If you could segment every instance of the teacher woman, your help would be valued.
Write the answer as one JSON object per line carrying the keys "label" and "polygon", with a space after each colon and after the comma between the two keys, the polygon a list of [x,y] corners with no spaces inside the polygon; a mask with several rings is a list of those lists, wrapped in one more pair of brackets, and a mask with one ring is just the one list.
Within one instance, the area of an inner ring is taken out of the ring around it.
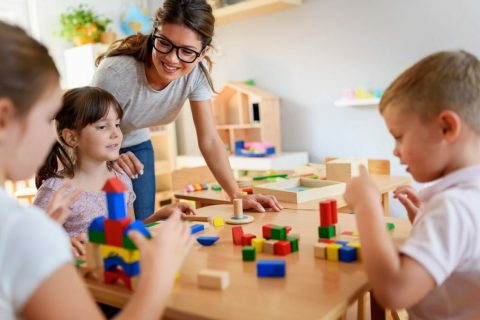
{"label": "teacher woman", "polygon": [[233,177],[225,148],[217,133],[211,108],[211,101],[213,86],[209,71],[212,63],[207,55],[210,48],[214,31],[215,20],[210,5],[204,0],[166,0],[154,17],[152,34],[147,35],[137,34],[118,41],[112,44],[108,51],[97,59],[98,68],[94,76],[92,85],[103,88],[114,95],[122,107],[124,114],[121,124],[124,137],[120,158],[115,163],[116,168],[125,171],[132,179],[133,187],[137,197],[134,206],[136,218],[143,220],[154,212],[155,191],[154,155],[148,127],[167,124],[174,121],[185,101],[189,99],[199,146],[209,168],[219,183],[232,199],[243,198],[243,208],[264,212],[264,207],[270,207],[275,211],[279,211],[281,207],[275,198],[258,195],[243,196]]}

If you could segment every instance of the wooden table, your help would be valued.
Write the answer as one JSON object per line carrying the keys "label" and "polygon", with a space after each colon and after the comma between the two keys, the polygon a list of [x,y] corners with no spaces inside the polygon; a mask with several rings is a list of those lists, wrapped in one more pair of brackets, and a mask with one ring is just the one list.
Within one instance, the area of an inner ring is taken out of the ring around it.
{"label": "wooden table", "polygon": [[[229,204],[230,202],[228,195],[222,191],[215,191],[210,189],[208,190],[192,192],[178,191],[174,192],[174,196],[178,199],[190,200],[195,202],[198,208],[205,206],[220,204]],[[371,176],[382,194],[382,201],[385,215],[389,215],[390,211],[389,200],[389,192],[402,185],[407,185],[411,183],[411,179],[406,176],[374,175]],[[318,203],[320,199],[301,203],[292,203],[280,202],[286,208],[309,210],[318,210]],[[343,198],[343,193],[333,197],[337,200],[339,208],[345,207],[346,204]]]}
{"label": "wooden table", "polygon": [[[196,243],[186,259],[167,305],[165,317],[179,319],[321,319],[336,319],[346,312],[347,307],[369,290],[369,284],[361,262],[347,263],[315,259],[313,246],[318,241],[317,228],[319,224],[319,214],[300,210],[285,209],[278,213],[248,213],[255,217],[255,222],[243,226],[244,233],[262,234],[262,225],[270,223],[292,227],[292,233],[300,233],[299,251],[283,257],[260,253],[256,259],[286,259],[286,278],[256,278],[256,262],[242,262],[242,247],[233,245],[230,225],[215,228],[211,226],[201,234],[206,235],[217,235],[221,239],[212,247],[203,247]],[[87,279],[87,284],[97,301],[119,307],[125,305],[131,293],[120,285],[106,285],[94,280]],[[230,286],[224,291],[202,289],[197,286],[197,274],[204,269],[211,269],[228,271],[230,275]],[[233,210],[232,205],[220,205],[201,208],[197,212],[202,215],[230,217]],[[386,221],[394,222],[396,227],[392,235],[395,241],[401,241],[411,229],[408,221],[396,218],[386,217]],[[338,233],[356,230],[355,215],[339,214]],[[347,237],[337,236],[337,239],[352,239]]]}

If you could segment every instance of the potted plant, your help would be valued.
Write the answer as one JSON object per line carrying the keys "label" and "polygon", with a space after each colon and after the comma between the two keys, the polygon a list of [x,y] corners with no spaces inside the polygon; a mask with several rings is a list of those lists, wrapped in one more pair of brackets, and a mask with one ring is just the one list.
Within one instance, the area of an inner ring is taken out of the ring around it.
{"label": "potted plant", "polygon": [[91,8],[81,3],[78,7],[68,8],[65,12],[61,14],[60,19],[61,28],[60,35],[63,39],[73,43],[78,46],[84,44],[98,42],[100,41],[100,33],[106,31],[106,26],[112,22],[110,19],[101,17],[94,12]]}

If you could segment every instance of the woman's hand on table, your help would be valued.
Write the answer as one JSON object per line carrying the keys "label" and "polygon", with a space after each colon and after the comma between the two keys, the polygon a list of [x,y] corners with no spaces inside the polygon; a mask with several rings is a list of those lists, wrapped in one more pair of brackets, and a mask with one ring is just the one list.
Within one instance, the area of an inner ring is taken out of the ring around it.
{"label": "woman's hand on table", "polygon": [[255,194],[251,195],[244,195],[235,198],[241,198],[243,203],[243,210],[254,210],[258,212],[265,212],[265,208],[270,208],[276,212],[280,211],[282,208],[275,196],[268,196],[260,194]]}

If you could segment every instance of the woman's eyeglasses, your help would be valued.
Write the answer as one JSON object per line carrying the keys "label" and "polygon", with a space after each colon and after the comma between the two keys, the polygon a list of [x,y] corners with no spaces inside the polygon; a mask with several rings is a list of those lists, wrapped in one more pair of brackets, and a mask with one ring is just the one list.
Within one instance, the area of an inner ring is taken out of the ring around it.
{"label": "woman's eyeglasses", "polygon": [[[163,36],[153,35],[150,37],[152,38],[153,46],[157,51],[163,54],[168,54],[174,49],[176,49],[176,54],[179,60],[186,63],[193,63],[198,57],[202,54],[196,51],[186,47],[178,46],[174,45],[171,41]],[[203,47],[202,53],[204,49]]]}

